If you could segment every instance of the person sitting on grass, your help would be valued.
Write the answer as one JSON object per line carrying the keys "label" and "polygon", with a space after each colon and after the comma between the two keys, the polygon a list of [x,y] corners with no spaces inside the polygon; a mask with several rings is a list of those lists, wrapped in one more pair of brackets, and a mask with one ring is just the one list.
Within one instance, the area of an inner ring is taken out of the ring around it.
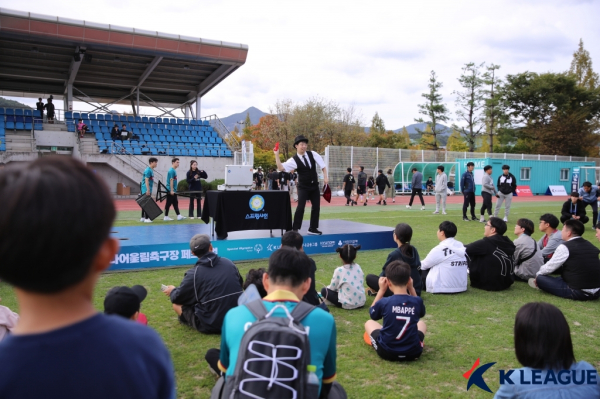
{"label": "person sitting on grass", "polygon": [[106,294],[104,302],[104,314],[115,314],[131,320],[136,321],[147,326],[147,318],[144,314],[140,312],[141,302],[147,297],[147,291],[142,285],[135,285],[130,288],[125,286],[111,288]]}
{"label": "person sitting on grass", "polygon": [[552,214],[544,214],[540,217],[539,230],[545,233],[543,237],[538,242],[538,246],[541,251],[543,257],[544,263],[551,259],[557,247],[562,243],[563,243],[561,230],[557,230],[559,223],[559,219]]}
{"label": "person sitting on grass", "polygon": [[421,263],[423,282],[427,292],[434,294],[441,293],[458,293],[467,291],[467,263],[464,244],[454,238],[457,234],[457,227],[453,222],[445,221],[439,225],[437,237],[440,242],[437,246],[433,248]]}
{"label": "person sitting on grass", "polygon": [[242,294],[243,280],[236,266],[228,259],[219,256],[214,252],[209,236],[205,234],[197,234],[190,240],[190,250],[198,259],[194,267],[186,272],[179,287],[170,285],[162,292],[170,298],[174,310],[179,317],[179,322],[207,334],[220,334],[225,314],[231,309],[237,306],[238,297]]}
{"label": "person sitting on grass", "polygon": [[[411,269],[411,276],[414,288],[418,296],[421,296],[422,285],[421,272],[420,274],[421,263],[417,249],[410,244],[413,232],[412,228],[407,223],[401,223],[396,226],[393,234],[394,240],[397,244],[398,248],[389,254],[385,263],[379,276],[371,274],[367,275],[366,282],[371,291],[369,295],[374,296],[379,289],[379,277],[385,277],[386,266],[393,261],[400,260],[410,265]],[[392,291],[388,289],[384,295],[385,297],[393,295]]]}
{"label": "person sitting on grass", "polygon": [[0,305],[0,341],[2,341],[16,326],[19,319],[19,315],[8,308],[8,307]]}
{"label": "person sitting on grass", "polygon": [[[534,278],[529,279],[529,285],[533,288],[537,288],[559,297],[576,300],[584,301],[598,299],[600,295],[600,261],[598,257],[600,250],[590,242],[582,238],[585,228],[581,221],[572,219],[565,221],[561,234],[564,243],[558,246],[551,260],[541,267]],[[555,278],[548,275],[560,269],[561,276]]]}
{"label": "person sitting on grass", "polygon": [[516,314],[514,328],[514,343],[516,358],[524,367],[513,371],[510,376],[506,374],[507,378],[496,393],[493,399],[532,398],[554,399],[579,398],[600,398],[600,389],[597,371],[589,362],[575,360],[569,325],[563,314],[556,306],[546,303],[540,302],[524,304]]}
{"label": "person sitting on grass", "polygon": [[515,246],[511,240],[503,235],[507,230],[506,222],[499,218],[491,216],[485,224],[484,231],[484,238],[467,245],[466,246],[466,251],[468,258],[471,286],[477,288],[488,291],[498,291],[507,289],[513,284],[514,280],[513,261]]}
{"label": "person sitting on grass", "polygon": [[[0,173],[0,260],[0,278],[14,287],[19,304],[20,320],[9,336],[0,343],[0,399],[46,398],[77,399],[175,398],[174,370],[169,353],[160,337],[154,330],[122,318],[98,313],[94,306],[94,288],[102,273],[109,268],[119,249],[118,241],[110,236],[116,213],[113,199],[102,178],[73,157],[49,156],[28,163],[11,165]],[[39,238],[32,240],[32,231]]]}
{"label": "person sitting on grass", "polygon": [[[272,317],[283,317],[292,312],[300,300],[308,291],[310,287],[310,264],[308,256],[297,249],[283,246],[270,256],[268,272],[263,275],[263,284],[268,294],[262,301],[268,311],[273,311]],[[301,324],[310,331],[308,337],[310,345],[310,364],[316,366],[316,373],[321,385],[319,398],[334,398],[330,395],[336,376],[336,328],[335,321],[332,315],[319,308],[314,308],[307,316],[302,319]],[[225,375],[225,381],[233,377],[244,333],[249,324],[255,322],[256,318],[246,306],[238,306],[228,311],[223,324],[219,368]]]}
{"label": "person sitting on grass", "polygon": [[267,294],[262,282],[262,277],[265,272],[265,268],[261,268],[257,269],[250,269],[243,284],[243,288],[244,292],[251,284],[254,284],[261,298],[265,297]]}
{"label": "person sitting on grass", "polygon": [[529,278],[533,278],[544,263],[541,250],[537,246],[537,242],[531,236],[534,230],[534,225],[532,220],[522,218],[517,221],[515,226],[514,233],[518,237],[512,242],[515,246],[514,259],[515,271],[515,281],[522,281],[527,282]]}
{"label": "person sitting on grass", "polygon": [[[388,266],[385,277],[380,277],[379,282],[380,288],[370,309],[371,320],[365,322],[365,338],[369,338],[371,345],[382,359],[393,361],[417,360],[421,355],[423,350],[423,344],[426,331],[426,324],[419,319],[425,316],[425,307],[421,298],[416,295],[411,277],[411,268],[407,263],[400,261],[393,261]],[[393,292],[392,296],[385,298],[383,294],[388,288]],[[383,326],[375,321],[383,318]]]}
{"label": "person sitting on grass", "polygon": [[343,266],[336,268],[330,283],[328,287],[322,288],[321,295],[332,304],[338,307],[346,309],[356,309],[364,306],[366,299],[365,291],[363,286],[364,274],[360,266],[353,261],[356,259],[357,251],[361,248],[360,244],[356,247],[350,244],[346,244],[336,249],[336,251],[343,262]]}
{"label": "person sitting on grass", "polygon": [[561,214],[560,221],[564,224],[568,220],[578,220],[585,225],[589,221],[589,217],[586,214],[585,210],[585,206],[579,197],[579,193],[575,191],[571,193],[569,200],[564,202],[561,210]]}

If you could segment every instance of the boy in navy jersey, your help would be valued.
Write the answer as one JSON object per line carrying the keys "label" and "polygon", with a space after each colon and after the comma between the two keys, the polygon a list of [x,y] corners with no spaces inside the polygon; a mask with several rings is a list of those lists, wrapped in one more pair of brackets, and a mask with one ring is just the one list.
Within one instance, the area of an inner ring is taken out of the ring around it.
{"label": "boy in navy jersey", "polygon": [[[407,263],[400,261],[394,261],[386,267],[386,277],[379,277],[379,290],[370,310],[371,319],[365,323],[366,334],[370,337],[371,344],[381,358],[392,361],[414,360],[419,358],[422,352],[426,326],[424,322],[419,319],[425,316],[425,307],[422,300],[415,292],[411,276],[411,268]],[[388,288],[395,294],[389,297],[383,297]],[[383,326],[375,321],[383,318]]]}

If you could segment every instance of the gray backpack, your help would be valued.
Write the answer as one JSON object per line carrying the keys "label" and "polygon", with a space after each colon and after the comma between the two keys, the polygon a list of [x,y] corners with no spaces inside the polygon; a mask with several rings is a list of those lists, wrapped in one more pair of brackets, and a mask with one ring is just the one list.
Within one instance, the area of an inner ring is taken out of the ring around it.
{"label": "gray backpack", "polygon": [[[227,378],[222,398],[233,399],[268,399],[272,398],[283,399],[316,399],[318,395],[318,386],[308,385],[308,374],[307,367],[310,363],[310,346],[308,336],[308,330],[300,323],[315,307],[302,301],[298,303],[291,313],[283,304],[276,305],[269,313],[260,299],[245,305],[257,319],[246,331],[243,335],[233,376]],[[283,308],[288,317],[272,317],[273,311]]]}

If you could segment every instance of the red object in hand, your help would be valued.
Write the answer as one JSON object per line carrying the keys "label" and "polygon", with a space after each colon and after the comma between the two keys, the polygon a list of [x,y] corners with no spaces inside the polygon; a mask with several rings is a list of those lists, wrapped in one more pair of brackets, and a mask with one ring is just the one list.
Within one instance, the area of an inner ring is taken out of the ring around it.
{"label": "red object in hand", "polygon": [[274,151],[278,151],[279,147],[279,142],[277,142],[274,148]]}

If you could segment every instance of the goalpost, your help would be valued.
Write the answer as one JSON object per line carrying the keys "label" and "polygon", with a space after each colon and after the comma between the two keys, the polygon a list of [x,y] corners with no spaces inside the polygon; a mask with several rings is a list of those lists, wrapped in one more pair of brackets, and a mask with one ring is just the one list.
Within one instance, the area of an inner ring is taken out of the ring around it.
{"label": "goalpost", "polygon": [[433,182],[435,182],[436,170],[439,165],[443,165],[445,169],[444,172],[448,177],[448,182],[452,188],[449,187],[451,193],[453,193],[459,189],[458,185],[460,180],[461,172],[460,162],[399,162],[395,167],[393,173],[394,179],[394,183],[400,185],[399,191],[396,191],[397,194],[411,194],[411,189],[410,185],[412,181],[412,169],[415,168],[423,174],[423,184],[424,186],[429,176],[432,177]]}

